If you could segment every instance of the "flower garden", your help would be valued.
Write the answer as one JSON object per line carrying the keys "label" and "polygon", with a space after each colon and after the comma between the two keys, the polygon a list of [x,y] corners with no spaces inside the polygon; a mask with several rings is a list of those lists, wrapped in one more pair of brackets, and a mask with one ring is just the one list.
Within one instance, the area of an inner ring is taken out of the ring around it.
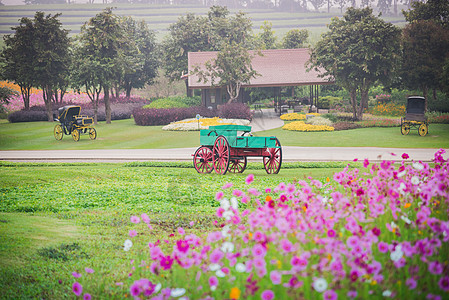
{"label": "flower garden", "polygon": [[185,131],[192,131],[204,129],[208,129],[210,125],[211,126],[224,125],[249,125],[251,121],[243,119],[223,119],[216,117],[213,118],[199,118],[201,119],[192,118],[170,123],[170,124],[163,127],[162,126],[162,130]]}
{"label": "flower garden", "polygon": [[114,290],[117,298],[133,297],[137,299],[281,299],[446,299],[449,292],[449,223],[448,219],[449,183],[449,164],[442,156],[445,150],[439,150],[432,164],[410,161],[406,153],[402,154],[402,162],[383,161],[377,164],[364,159],[361,169],[347,167],[322,181],[311,178],[256,189],[258,178],[252,175],[246,176],[244,188],[234,188],[234,183],[227,183],[215,194],[216,208],[215,230],[199,235],[191,233],[192,221],[164,239],[154,239],[152,232],[154,223],[146,213],[130,216],[130,228],[121,248],[126,253],[128,272],[115,274],[111,282],[106,283],[92,266],[73,271],[70,286],[73,294],[84,299],[101,298],[103,293]]}

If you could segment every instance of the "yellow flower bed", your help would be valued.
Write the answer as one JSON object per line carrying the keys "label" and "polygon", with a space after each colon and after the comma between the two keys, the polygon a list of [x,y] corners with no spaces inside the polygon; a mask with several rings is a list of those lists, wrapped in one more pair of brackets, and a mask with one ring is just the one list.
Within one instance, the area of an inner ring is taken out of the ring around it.
{"label": "yellow flower bed", "polygon": [[297,131],[307,132],[320,131],[334,131],[334,127],[323,125],[316,125],[306,124],[305,122],[301,121],[295,121],[290,123],[283,126],[282,129],[286,130]]}
{"label": "yellow flower bed", "polygon": [[[250,121],[242,119],[223,119],[216,117],[212,118],[201,118],[200,120],[194,119],[187,119],[171,123],[167,125],[162,128],[163,130],[182,131],[192,131],[202,129],[207,129],[211,126],[222,125],[244,125],[246,126],[250,124]],[[197,125],[199,120],[199,126]]]}
{"label": "yellow flower bed", "polygon": [[318,113],[307,113],[307,115],[319,116],[322,114]]}
{"label": "yellow flower bed", "polygon": [[[228,125],[232,125],[234,123],[227,123],[223,122],[223,120],[217,117],[213,117],[215,118],[201,118],[199,121],[200,125],[205,126]],[[198,120],[194,119],[192,120],[185,120],[176,122],[173,124],[193,123],[197,124],[198,122]]]}
{"label": "yellow flower bed", "polygon": [[298,120],[302,120],[306,119],[306,115],[297,113],[288,113],[280,116],[280,117],[282,120],[291,121]]}

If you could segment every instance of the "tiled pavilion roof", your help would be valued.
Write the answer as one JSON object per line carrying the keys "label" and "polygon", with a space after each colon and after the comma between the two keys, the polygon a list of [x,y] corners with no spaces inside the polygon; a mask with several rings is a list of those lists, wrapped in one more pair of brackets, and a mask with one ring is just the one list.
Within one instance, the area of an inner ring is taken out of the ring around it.
{"label": "tiled pavilion roof", "polygon": [[[245,87],[266,87],[285,86],[308,85],[317,85],[330,84],[334,83],[327,78],[319,77],[320,72],[313,70],[307,71],[306,64],[310,57],[310,48],[300,48],[298,49],[283,49],[261,50],[262,56],[256,54],[253,58],[252,63],[253,68],[261,75],[251,80],[250,84],[242,86]],[[216,57],[217,52],[188,52],[188,64],[189,72],[192,72],[195,66],[202,66],[208,61]],[[188,86],[193,89],[208,88],[212,87],[210,81],[206,83],[198,82],[198,76],[194,75],[188,75]]]}

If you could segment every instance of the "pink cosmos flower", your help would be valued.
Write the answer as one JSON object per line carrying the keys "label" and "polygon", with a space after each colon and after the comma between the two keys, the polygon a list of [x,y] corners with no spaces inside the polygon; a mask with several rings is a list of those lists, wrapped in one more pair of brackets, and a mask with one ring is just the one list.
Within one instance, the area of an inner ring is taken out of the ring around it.
{"label": "pink cosmos flower", "polygon": [[327,232],[328,237],[332,238],[336,236],[336,234],[335,230],[331,229],[330,228]]}
{"label": "pink cosmos flower", "polygon": [[91,295],[87,293],[86,292],[83,296],[83,300],[91,300]]}
{"label": "pink cosmos flower", "polygon": [[293,249],[293,245],[288,239],[284,239],[280,242],[281,244],[281,246],[285,253],[286,252],[291,252]]}
{"label": "pink cosmos flower", "polygon": [[215,288],[218,284],[218,280],[215,276],[211,276],[209,279],[209,284],[211,287],[215,286]]}
{"label": "pink cosmos flower", "polygon": [[249,174],[246,178],[245,181],[247,185],[251,184],[254,180],[254,176],[253,174]]}
{"label": "pink cosmos flower", "polygon": [[442,273],[443,271],[443,266],[440,262],[436,261],[433,261],[428,264],[428,269],[431,274],[438,275]]}
{"label": "pink cosmos flower", "polygon": [[185,234],[185,230],[181,227],[179,227],[178,230],[178,232],[180,235],[184,235]]}
{"label": "pink cosmos flower", "polygon": [[347,295],[349,299],[350,298],[353,299],[357,297],[357,291],[348,291]]}
{"label": "pink cosmos flower", "polygon": [[274,292],[270,290],[266,290],[262,292],[261,297],[262,300],[270,300],[274,299]]}
{"label": "pink cosmos flower", "polygon": [[141,216],[142,221],[147,224],[151,223],[150,222],[150,219],[146,213],[142,213]]}
{"label": "pink cosmos flower", "polygon": [[137,216],[131,216],[130,220],[131,222],[136,224],[140,223],[140,218]]}
{"label": "pink cosmos flower", "polygon": [[72,276],[75,278],[79,278],[83,275],[81,274],[76,272],[72,272]]}
{"label": "pink cosmos flower", "polygon": [[366,169],[367,168],[369,164],[370,164],[368,159],[365,159],[363,163],[363,165]]}
{"label": "pink cosmos flower", "polygon": [[401,157],[403,158],[401,159],[405,159],[404,160],[409,158],[409,155],[407,153],[403,153]]}
{"label": "pink cosmos flower", "polygon": [[94,270],[90,268],[87,268],[86,266],[85,271],[85,272],[90,274],[94,273]]}
{"label": "pink cosmos flower", "polygon": [[135,230],[130,230],[129,232],[129,236],[132,237],[138,236],[137,235],[137,231]]}
{"label": "pink cosmos flower", "polygon": [[233,195],[237,197],[241,197],[243,194],[244,193],[240,190],[237,190],[237,189],[233,191]]}
{"label": "pink cosmos flower", "polygon": [[282,275],[279,271],[278,271],[275,270],[270,272],[270,278],[273,284],[277,285],[281,283]]}
{"label": "pink cosmos flower", "polygon": [[223,189],[227,189],[233,186],[233,184],[231,183],[227,183],[221,188]]}
{"label": "pink cosmos flower", "polygon": [[384,253],[388,252],[388,244],[384,242],[379,242],[378,244],[378,248],[379,252]]}
{"label": "pink cosmos flower", "polygon": [[264,257],[266,254],[266,248],[260,244],[255,244],[252,249],[252,253],[254,257]]}
{"label": "pink cosmos flower", "polygon": [[323,299],[326,300],[336,300],[338,296],[337,295],[335,291],[333,290],[326,290],[323,294]]}
{"label": "pink cosmos flower", "polygon": [[162,256],[160,259],[160,266],[165,270],[167,270],[171,269],[173,263],[173,259],[169,256]]}
{"label": "pink cosmos flower", "polygon": [[214,249],[210,255],[210,259],[211,263],[215,264],[220,262],[221,260],[224,256],[223,252],[219,249]]}
{"label": "pink cosmos flower", "polygon": [[406,281],[406,285],[408,286],[410,290],[412,290],[416,288],[417,284],[416,280],[412,278],[408,278]]}
{"label": "pink cosmos flower", "polygon": [[216,200],[220,201],[223,197],[224,195],[225,194],[221,191],[220,191],[218,192],[217,192],[215,196]]}
{"label": "pink cosmos flower", "polygon": [[73,293],[77,296],[80,296],[82,294],[83,288],[81,284],[77,282],[76,282],[72,285],[72,289]]}
{"label": "pink cosmos flower", "polygon": [[189,249],[189,245],[187,241],[183,240],[178,240],[177,243],[177,247],[179,251],[183,253],[187,253],[188,249]]}
{"label": "pink cosmos flower", "polygon": [[441,278],[438,283],[441,290],[446,291],[444,292],[449,292],[449,276],[445,276]]}

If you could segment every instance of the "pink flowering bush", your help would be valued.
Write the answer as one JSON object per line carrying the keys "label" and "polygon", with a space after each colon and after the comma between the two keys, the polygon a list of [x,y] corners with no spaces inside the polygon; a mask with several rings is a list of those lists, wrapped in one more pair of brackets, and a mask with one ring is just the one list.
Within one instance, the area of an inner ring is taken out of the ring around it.
{"label": "pink flowering bush", "polygon": [[[219,206],[216,211],[216,230],[201,236],[189,234],[188,229],[179,228],[171,240],[151,240],[151,221],[146,214],[131,217],[132,228],[140,235],[148,235],[149,241],[143,253],[133,246],[134,232],[128,236],[122,248],[132,257],[129,273],[117,283],[123,295],[130,295],[136,299],[239,299],[381,299],[385,298],[406,299],[446,299],[449,292],[449,226],[448,217],[449,187],[449,163],[443,158],[444,150],[436,152],[433,164],[411,161],[406,153],[402,154],[402,162],[383,161],[379,165],[364,159],[362,169],[345,169],[334,174],[331,180],[324,182],[312,179],[285,183],[260,191],[250,186],[258,179],[251,175],[246,179],[247,191],[231,190],[232,184],[225,185],[216,195]],[[79,296],[96,282],[89,279],[82,283],[75,275],[73,293]]]}

